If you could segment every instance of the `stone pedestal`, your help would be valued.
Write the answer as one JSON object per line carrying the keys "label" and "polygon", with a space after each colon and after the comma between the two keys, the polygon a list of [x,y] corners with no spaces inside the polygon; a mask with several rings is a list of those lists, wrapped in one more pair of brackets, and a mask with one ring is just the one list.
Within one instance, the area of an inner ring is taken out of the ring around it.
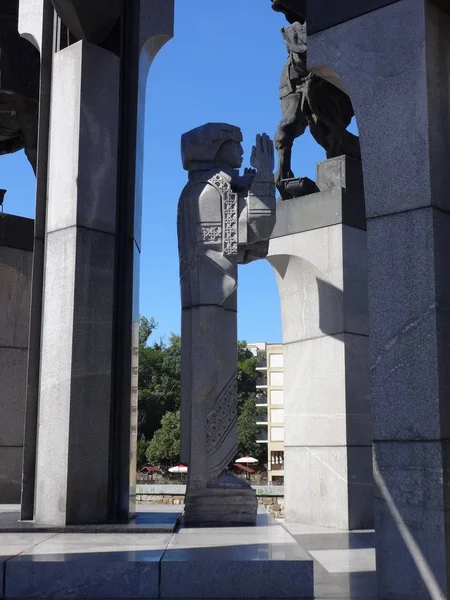
{"label": "stone pedestal", "polygon": [[320,526],[347,529],[371,528],[373,524],[372,447],[369,386],[367,274],[366,236],[361,164],[344,156],[317,164],[317,183],[321,192],[300,198],[278,202],[276,227],[271,240],[268,258],[275,270],[279,287],[283,320],[285,427],[285,517],[287,521]]}
{"label": "stone pedestal", "polygon": [[[392,3],[360,2],[357,18],[323,26],[323,30],[310,30],[308,52],[309,66],[340,81],[352,98],[360,132],[367,209],[373,426],[374,439],[375,517],[379,598],[417,600],[448,598],[450,593],[449,562],[450,527],[448,501],[450,485],[449,456],[450,356],[450,273],[448,266],[450,251],[450,119],[448,93],[450,78],[450,17],[426,0],[402,0]],[[326,14],[326,2],[316,7]]]}
{"label": "stone pedestal", "polygon": [[0,503],[18,503],[20,498],[25,406],[29,317],[33,240],[33,220],[4,214],[0,216],[0,391]]}

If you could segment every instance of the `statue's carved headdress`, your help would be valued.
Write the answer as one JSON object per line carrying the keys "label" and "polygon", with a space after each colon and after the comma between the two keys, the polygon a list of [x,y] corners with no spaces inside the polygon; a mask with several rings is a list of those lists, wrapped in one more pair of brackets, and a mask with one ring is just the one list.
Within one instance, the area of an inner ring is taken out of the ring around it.
{"label": "statue's carved headdress", "polygon": [[184,134],[181,139],[181,147],[183,167],[186,171],[192,171],[201,168],[204,164],[213,163],[222,145],[230,141],[242,142],[243,138],[240,128],[224,123],[209,123],[192,130]]}

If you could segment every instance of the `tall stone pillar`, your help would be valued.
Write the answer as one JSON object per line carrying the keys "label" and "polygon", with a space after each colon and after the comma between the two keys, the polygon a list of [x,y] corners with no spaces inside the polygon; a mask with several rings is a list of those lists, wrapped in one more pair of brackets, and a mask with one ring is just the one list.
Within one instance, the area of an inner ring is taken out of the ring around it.
{"label": "tall stone pillar", "polygon": [[371,528],[373,522],[372,443],[369,386],[369,355],[367,285],[367,260],[363,186],[360,161],[339,157],[317,164],[317,182],[320,192],[304,197],[278,202],[276,227],[271,239],[268,258],[275,270],[279,287],[282,313],[284,352],[285,454],[285,518],[290,522],[344,529]]}
{"label": "tall stone pillar", "polygon": [[0,213],[0,390],[0,503],[19,503],[20,497],[25,407],[28,339],[33,239],[33,220]]}
{"label": "tall stone pillar", "polygon": [[111,359],[113,314],[114,254],[115,239],[119,86],[119,58],[112,53],[81,40],[56,54],[53,63],[52,105],[50,129],[49,170],[41,361],[40,398],[38,421],[35,518],[38,522],[59,525],[74,523],[101,523],[107,520],[110,438]]}
{"label": "tall stone pillar", "polygon": [[450,482],[449,457],[450,417],[450,273],[448,266],[450,251],[450,114],[448,90],[450,83],[450,17],[428,0],[403,0],[388,2],[361,2],[338,19],[335,11],[327,13],[327,2],[310,3],[309,66],[347,89],[353,101],[361,139],[368,231],[369,287],[373,429],[374,441],[375,517],[379,597],[387,600],[404,598],[409,600],[442,599],[450,597],[450,522],[448,514]]}
{"label": "tall stone pillar", "polygon": [[[34,519],[41,524],[58,525],[102,523],[127,520],[130,512],[130,480],[136,455],[129,448],[135,432],[136,387],[133,375],[137,369],[133,361],[133,337],[138,319],[138,283],[140,246],[143,139],[145,87],[149,66],[157,53],[173,33],[173,0],[127,1],[117,23],[116,5],[104,3],[91,13],[74,0],[63,2],[52,0],[58,14],[77,41],[55,53],[52,66],[50,140],[48,155],[48,194],[45,242],[44,282],[40,363],[35,502]],[[106,44],[103,25],[110,33]]]}

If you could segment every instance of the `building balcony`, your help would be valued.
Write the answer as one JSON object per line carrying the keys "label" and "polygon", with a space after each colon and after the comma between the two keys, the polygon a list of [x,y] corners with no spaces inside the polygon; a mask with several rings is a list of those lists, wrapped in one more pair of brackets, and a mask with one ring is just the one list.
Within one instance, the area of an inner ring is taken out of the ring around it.
{"label": "building balcony", "polygon": [[267,388],[267,381],[268,383],[267,375],[262,375],[257,379],[256,384],[256,388],[258,389]]}
{"label": "building balcony", "polygon": [[259,443],[268,443],[268,431],[267,427],[264,427],[263,425],[263,427],[257,435],[256,438],[256,442]]}

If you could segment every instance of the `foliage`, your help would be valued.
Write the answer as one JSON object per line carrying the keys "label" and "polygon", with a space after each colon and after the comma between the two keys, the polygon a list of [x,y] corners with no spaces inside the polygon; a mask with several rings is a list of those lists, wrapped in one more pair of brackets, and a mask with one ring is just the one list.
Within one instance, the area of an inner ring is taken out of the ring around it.
{"label": "foliage", "polygon": [[[180,433],[179,414],[181,390],[180,376],[181,364],[181,339],[179,335],[172,334],[167,342],[161,340],[149,345],[149,338],[158,326],[155,319],[142,317],[140,321],[139,376],[138,465],[148,462],[154,465],[164,465],[179,463]],[[257,360],[247,348],[246,342],[240,341],[238,345],[238,403],[239,419],[238,424],[240,453],[263,456],[262,463],[267,460],[266,456],[267,449],[265,445],[256,444],[256,439],[260,429],[256,424],[256,382],[259,374],[256,370]]]}
{"label": "foliage", "polygon": [[256,369],[259,360],[248,350],[246,341],[240,341],[238,344],[238,409],[240,409],[244,401],[251,396],[256,394],[256,384],[258,377],[258,373]]}
{"label": "foliage", "polygon": [[239,412],[238,421],[238,432],[239,452],[240,456],[249,455],[257,459],[261,465],[267,462],[267,444],[257,444],[258,435],[261,429],[261,425],[257,425],[258,418],[257,395],[251,395],[243,401]]}
{"label": "foliage", "polygon": [[158,325],[154,318],[152,317],[149,319],[145,317],[141,316],[139,323],[139,343],[140,347],[145,347],[152,333],[157,327]]}
{"label": "foliage", "polygon": [[180,449],[180,411],[174,412],[167,412],[163,417],[161,421],[161,428],[157,430],[152,439],[147,445],[146,456],[148,462],[153,465],[172,466],[179,463]]}
{"label": "foliage", "polygon": [[148,443],[145,436],[141,436],[137,442],[137,470],[139,471],[147,464],[146,453]]}

